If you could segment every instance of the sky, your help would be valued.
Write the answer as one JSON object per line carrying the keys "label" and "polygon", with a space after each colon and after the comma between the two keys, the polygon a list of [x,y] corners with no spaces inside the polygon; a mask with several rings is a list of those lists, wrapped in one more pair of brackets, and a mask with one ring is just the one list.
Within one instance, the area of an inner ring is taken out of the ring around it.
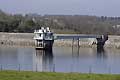
{"label": "sky", "polygon": [[120,0],[0,0],[0,9],[8,13],[17,14],[15,13],[19,14],[34,13],[35,13],[43,15],[47,14],[64,15],[87,15],[104,16],[120,16]]}

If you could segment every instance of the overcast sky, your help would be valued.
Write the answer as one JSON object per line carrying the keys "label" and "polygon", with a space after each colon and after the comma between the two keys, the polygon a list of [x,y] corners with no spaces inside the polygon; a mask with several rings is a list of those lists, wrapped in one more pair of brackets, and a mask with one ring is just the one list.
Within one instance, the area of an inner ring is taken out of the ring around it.
{"label": "overcast sky", "polygon": [[0,9],[6,12],[13,13],[23,13],[21,14],[30,13],[36,13],[44,15],[45,14],[56,14],[73,15],[89,15],[106,16],[120,16],[120,0],[0,0]]}

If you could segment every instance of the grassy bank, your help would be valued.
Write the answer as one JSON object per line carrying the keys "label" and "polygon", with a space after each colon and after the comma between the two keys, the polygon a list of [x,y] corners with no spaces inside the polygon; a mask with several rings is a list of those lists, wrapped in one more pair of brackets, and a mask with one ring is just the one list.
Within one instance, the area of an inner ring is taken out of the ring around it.
{"label": "grassy bank", "polygon": [[0,80],[120,80],[120,75],[116,75],[106,74],[86,74],[72,73],[57,73],[43,72],[35,72],[21,71],[20,72],[16,71],[0,71]]}

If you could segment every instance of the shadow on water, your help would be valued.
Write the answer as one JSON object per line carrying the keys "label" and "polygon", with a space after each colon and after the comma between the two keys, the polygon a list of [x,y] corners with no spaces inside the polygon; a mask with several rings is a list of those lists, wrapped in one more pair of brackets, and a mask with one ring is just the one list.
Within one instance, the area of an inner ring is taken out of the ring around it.
{"label": "shadow on water", "polygon": [[53,71],[53,51],[51,50],[36,50],[36,57],[37,61],[36,59],[37,64],[36,62],[37,68],[36,66],[36,71],[51,71],[49,72]]}

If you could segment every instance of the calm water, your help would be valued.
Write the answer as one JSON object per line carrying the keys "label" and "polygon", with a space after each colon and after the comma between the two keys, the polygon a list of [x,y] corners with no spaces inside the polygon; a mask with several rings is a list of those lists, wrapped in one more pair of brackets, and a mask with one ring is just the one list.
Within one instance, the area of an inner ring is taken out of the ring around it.
{"label": "calm water", "polygon": [[62,72],[73,72],[90,73],[109,73],[120,74],[120,50],[114,49],[105,49],[101,51],[100,51],[95,48],[80,48],[78,49],[77,47],[71,48],[73,47],[53,47],[53,51],[47,51],[37,50],[37,51],[33,48],[20,48],[0,47],[0,69],[3,70],[26,70],[35,71],[39,71]]}

